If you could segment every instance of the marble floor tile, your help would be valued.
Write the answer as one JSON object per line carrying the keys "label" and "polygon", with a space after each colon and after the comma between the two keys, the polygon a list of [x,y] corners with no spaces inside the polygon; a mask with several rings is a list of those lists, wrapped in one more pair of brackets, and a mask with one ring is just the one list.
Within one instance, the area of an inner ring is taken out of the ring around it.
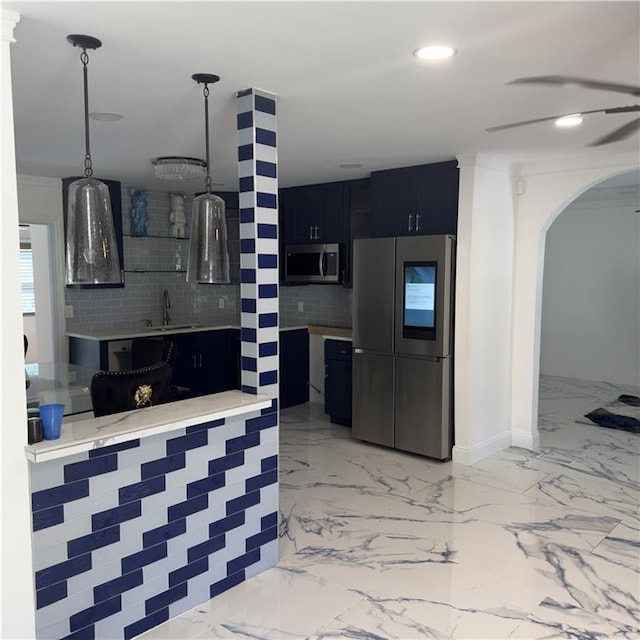
{"label": "marble floor tile", "polygon": [[632,527],[625,524],[619,524],[599,543],[593,551],[594,554],[608,559],[625,568],[629,568],[634,570],[640,574],[640,527]]}
{"label": "marble floor tile", "polygon": [[261,638],[279,640],[305,638],[362,600],[362,596],[309,574],[290,571],[280,568],[272,568],[182,615],[183,619],[191,620],[194,626],[209,625],[209,637],[216,637],[217,629],[221,628],[239,638]]}
{"label": "marble floor tile", "polygon": [[540,386],[540,452],[510,447],[469,467],[447,462],[439,462],[353,440],[350,429],[329,423],[320,404],[305,404],[280,412],[280,510],[279,565],[147,633],[143,638],[301,639],[416,640],[426,638],[473,640],[561,638],[640,640],[640,436],[577,423],[574,419],[624,393],[639,394],[636,388],[543,376]]}
{"label": "marble floor tile", "polygon": [[635,625],[620,624],[606,618],[601,617],[583,608],[559,603],[551,599],[545,599],[532,613],[525,622],[522,622],[507,638],[517,640],[543,640],[574,639],[595,640],[599,639],[608,640],[640,640],[640,629]]}
{"label": "marble floor tile", "polygon": [[511,610],[506,606],[501,606],[494,609],[479,610],[472,607],[446,602],[430,601],[426,599],[406,597],[400,598],[368,597],[311,636],[308,640],[342,640],[347,638],[375,640],[393,638],[408,640],[466,638],[493,640],[500,638],[507,638],[522,622],[521,613]]}

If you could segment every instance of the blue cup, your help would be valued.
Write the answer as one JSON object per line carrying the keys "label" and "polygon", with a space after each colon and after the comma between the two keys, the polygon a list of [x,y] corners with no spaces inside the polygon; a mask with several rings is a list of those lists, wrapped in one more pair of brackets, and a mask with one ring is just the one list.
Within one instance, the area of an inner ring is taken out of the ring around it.
{"label": "blue cup", "polygon": [[40,406],[40,416],[42,425],[43,435],[45,440],[54,440],[60,437],[63,418],[64,404],[44,404]]}

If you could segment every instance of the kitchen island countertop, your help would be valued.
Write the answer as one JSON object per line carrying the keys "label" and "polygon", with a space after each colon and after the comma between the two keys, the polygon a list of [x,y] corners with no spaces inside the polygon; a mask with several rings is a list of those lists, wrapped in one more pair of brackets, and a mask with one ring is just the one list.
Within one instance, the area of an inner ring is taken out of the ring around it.
{"label": "kitchen island countertop", "polygon": [[161,337],[164,335],[170,335],[182,333],[187,333],[239,328],[237,325],[213,325],[190,323],[185,323],[167,326],[143,327],[128,330],[124,329],[85,331],[78,330],[74,331],[68,331],[66,336],[90,340],[101,341],[121,340],[142,337]]}
{"label": "kitchen island countertop", "polygon": [[71,421],[64,420],[60,439],[54,440],[45,440],[25,447],[27,459],[35,463],[62,458],[78,453],[200,424],[204,421],[213,421],[240,415],[271,407],[271,400],[267,396],[249,394],[234,390],[159,405],[85,420]]}

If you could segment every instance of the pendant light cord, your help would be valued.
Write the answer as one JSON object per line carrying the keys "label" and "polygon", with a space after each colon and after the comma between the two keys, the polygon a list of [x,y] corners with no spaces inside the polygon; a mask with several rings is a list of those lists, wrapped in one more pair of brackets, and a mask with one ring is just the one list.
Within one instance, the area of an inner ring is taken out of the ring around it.
{"label": "pendant light cord", "polygon": [[90,150],[89,121],[88,82],[88,72],[87,67],[89,58],[85,48],[83,48],[80,58],[83,65],[84,100],[84,111],[85,133],[85,148],[84,169],[85,177],[89,178],[93,175],[92,160]]}
{"label": "pendant light cord", "polygon": [[205,181],[205,185],[207,193],[211,193],[212,179],[211,180],[210,161],[209,132],[209,110],[208,106],[209,92],[208,84],[206,82],[204,85],[203,93],[205,100],[205,130],[206,152],[206,169],[207,173]]}

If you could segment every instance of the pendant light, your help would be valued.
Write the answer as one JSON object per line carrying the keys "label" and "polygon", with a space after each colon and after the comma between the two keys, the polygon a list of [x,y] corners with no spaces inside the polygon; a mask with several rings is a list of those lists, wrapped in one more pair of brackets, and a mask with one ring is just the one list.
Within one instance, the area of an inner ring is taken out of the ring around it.
{"label": "pendant light", "polygon": [[83,67],[85,142],[84,177],[74,181],[69,186],[67,216],[66,257],[66,283],[70,285],[91,284],[122,284],[122,277],[114,223],[108,187],[102,182],[92,177],[93,172],[89,138],[88,76],[87,70],[88,60],[87,49],[94,50],[102,46],[101,41],[91,36],[73,34],[66,37],[68,42],[83,49],[80,57]]}
{"label": "pendant light", "polygon": [[205,181],[206,193],[196,196],[193,201],[187,275],[187,281],[208,284],[222,284],[230,282],[229,271],[229,261],[227,241],[227,229],[225,215],[225,201],[220,197],[211,193],[211,168],[209,146],[209,128],[208,107],[209,85],[219,81],[218,75],[200,73],[192,75],[193,80],[204,85],[203,93],[205,101],[206,176]]}

